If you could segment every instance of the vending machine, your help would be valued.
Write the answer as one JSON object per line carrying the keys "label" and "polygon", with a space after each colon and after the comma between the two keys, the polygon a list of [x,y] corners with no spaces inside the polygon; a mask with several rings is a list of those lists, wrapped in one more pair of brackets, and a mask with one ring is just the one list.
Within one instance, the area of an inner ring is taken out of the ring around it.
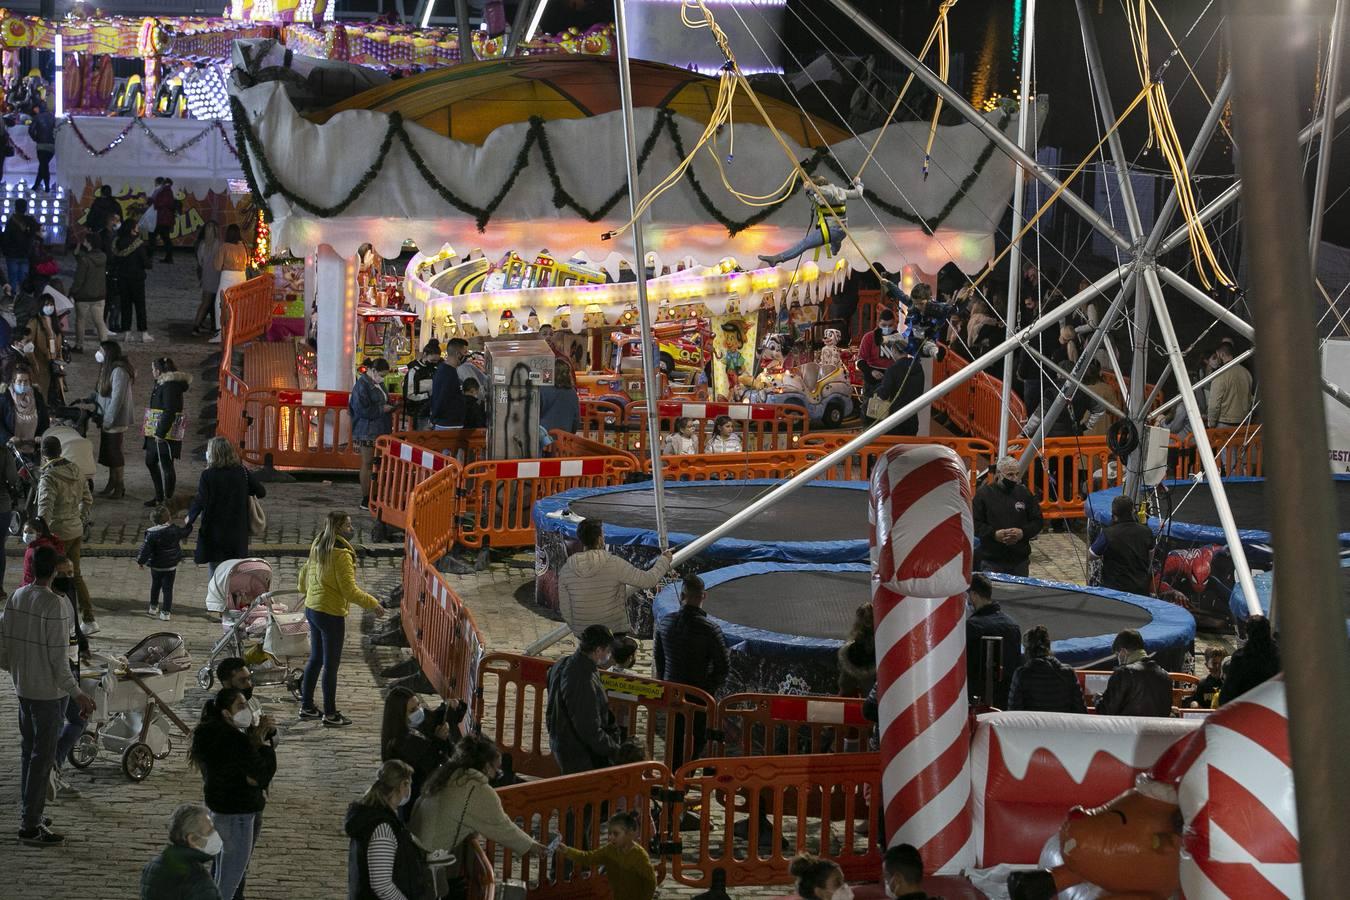
{"label": "vending machine", "polygon": [[540,388],[553,386],[555,357],[549,345],[541,338],[501,339],[490,341],[485,345],[487,374],[490,384],[487,399],[487,444],[488,458],[496,460],[537,458],[540,454]]}

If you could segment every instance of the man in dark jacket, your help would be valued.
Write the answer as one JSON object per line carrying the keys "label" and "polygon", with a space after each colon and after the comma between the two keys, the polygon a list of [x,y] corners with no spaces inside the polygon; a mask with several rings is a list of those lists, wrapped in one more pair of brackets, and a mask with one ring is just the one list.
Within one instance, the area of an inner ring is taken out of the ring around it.
{"label": "man in dark jacket", "polygon": [[1027,660],[1013,675],[1009,693],[1008,709],[1015,710],[1074,713],[1087,713],[1082,689],[1073,670],[1063,664],[1051,654],[1051,642],[1048,630],[1044,625],[1037,625],[1028,630],[1024,638]]}
{"label": "man in dark jacket", "polygon": [[6,274],[10,286],[16,293],[27,277],[30,261],[35,251],[41,230],[37,222],[27,211],[27,200],[23,198],[15,199],[13,214],[8,217],[3,233],[0,237],[0,250],[5,258]]}
{"label": "man in dark jacket", "polygon": [[[689,574],[683,578],[680,610],[667,616],[659,623],[654,640],[654,676],[663,680],[693,686],[715,696],[724,686],[729,670],[729,655],[723,633],[702,607],[706,597],[705,582],[697,575]],[[706,715],[694,713],[692,758],[700,757],[706,741]],[[678,768],[685,760],[684,745],[684,717],[676,719],[673,737],[675,748],[672,758],[674,767]]]}
{"label": "man in dark jacket", "polygon": [[421,357],[410,364],[405,378],[404,391],[404,412],[412,421],[414,430],[429,430],[431,426],[429,413],[431,404],[432,385],[436,371],[441,361],[441,349],[439,341],[433,338],[423,346]]}
{"label": "man in dark jacket", "polygon": [[448,344],[445,355],[435,370],[432,381],[429,414],[432,429],[441,430],[463,428],[465,415],[465,403],[460,376],[456,369],[463,361],[468,344],[461,339],[452,339]]}
{"label": "man in dark jacket", "polygon": [[[968,685],[968,692],[985,703],[1006,710],[1012,676],[1022,663],[1020,626],[994,601],[992,583],[982,575],[974,574],[968,594],[975,608],[966,621]],[[996,671],[991,673],[986,670],[984,640],[986,638],[1002,638],[999,653],[995,658]],[[993,684],[993,696],[985,696],[990,678]]]}
{"label": "man in dark jacket", "polygon": [[552,751],[563,774],[583,772],[612,765],[619,748],[619,730],[598,673],[610,661],[614,637],[610,629],[602,625],[590,625],[581,633],[579,650],[553,665],[549,672],[546,720]]}
{"label": "man in dark jacket", "polygon": [[1112,499],[1112,522],[1101,531],[1091,545],[1089,552],[1091,556],[1102,560],[1100,586],[1116,590],[1142,595],[1150,594],[1151,556],[1155,541],[1152,529],[1138,521],[1133,500],[1123,494]]}
{"label": "man in dark jacket", "polygon": [[112,217],[121,215],[121,207],[118,201],[114,198],[111,185],[104,184],[99,188],[99,192],[92,202],[85,218],[85,224],[89,231],[91,242],[97,243]]}
{"label": "man in dark jacket", "polygon": [[222,842],[213,825],[207,808],[199,804],[184,803],[171,816],[168,846],[144,867],[141,876],[140,900],[221,900],[210,871],[210,865],[222,848]]}
{"label": "man in dark jacket", "polygon": [[910,844],[898,844],[887,849],[883,858],[883,885],[886,889],[888,897],[898,898],[898,900],[930,900],[929,895],[922,888],[924,877],[923,861],[918,850]]}
{"label": "man in dark jacket", "polygon": [[1147,651],[1142,637],[1138,631],[1131,629],[1120,632],[1112,644],[1119,664],[1111,676],[1105,690],[1096,703],[1097,714],[1157,717],[1170,717],[1172,708],[1172,686],[1169,674]]}
{"label": "man in dark jacket", "polygon": [[979,542],[973,566],[976,570],[997,572],[1026,577],[1029,573],[1030,541],[1038,535],[1044,525],[1038,500],[1021,481],[1017,459],[1005,456],[998,461],[995,481],[982,486],[976,493],[973,503],[974,531]]}

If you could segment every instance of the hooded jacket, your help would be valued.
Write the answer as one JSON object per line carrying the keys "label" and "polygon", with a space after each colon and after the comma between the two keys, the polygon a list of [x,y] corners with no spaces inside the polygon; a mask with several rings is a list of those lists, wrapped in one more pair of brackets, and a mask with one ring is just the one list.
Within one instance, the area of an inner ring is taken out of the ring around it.
{"label": "hooded jacket", "polygon": [[64,542],[83,537],[84,520],[92,506],[92,491],[77,464],[63,457],[44,462],[40,470],[37,494],[37,514],[47,522],[53,534]]}
{"label": "hooded jacket", "polygon": [[1169,673],[1150,655],[1144,655],[1134,661],[1115,669],[1096,707],[1097,713],[1103,715],[1170,717],[1172,708],[1172,687]]}
{"label": "hooded jacket", "polygon": [[584,772],[613,765],[619,747],[619,730],[598,673],[595,661],[579,650],[555,663],[548,673],[546,719],[551,748],[563,775]]}
{"label": "hooded jacket", "polygon": [[256,746],[246,734],[216,716],[197,726],[192,733],[192,757],[198,761],[203,778],[205,804],[212,812],[222,814],[244,814],[262,812],[266,805],[267,792],[276,770],[275,749],[267,744]]}
{"label": "hooded jacket", "polygon": [[[192,384],[192,376],[185,372],[175,371],[161,374],[157,379],[151,394],[147,410],[161,410],[154,437],[163,440],[167,439],[176,418],[184,413],[184,396]],[[147,435],[145,440],[150,441],[152,437]],[[182,441],[173,441],[175,445]]]}
{"label": "hooded jacket", "polygon": [[210,865],[214,857],[192,847],[170,844],[142,869],[140,900],[221,900],[210,871]]}
{"label": "hooded jacket", "polygon": [[392,874],[393,884],[407,900],[432,900],[434,892],[423,852],[416,844],[412,835],[391,809],[386,806],[373,806],[357,802],[349,804],[344,823],[344,831],[350,839],[348,861],[348,900],[379,900],[372,887],[369,859],[369,846],[376,829],[385,826],[392,832],[396,845]]}
{"label": "hooded jacket", "polygon": [[639,569],[602,548],[582,551],[569,557],[559,574],[558,584],[559,610],[574,634],[579,635],[588,625],[603,624],[616,633],[633,631],[627,612],[626,599],[630,588],[649,590],[655,588],[670,568],[670,559],[664,555],[657,558],[648,570]]}
{"label": "hooded jacket", "polygon": [[313,556],[301,566],[298,578],[298,590],[305,594],[305,607],[334,616],[346,617],[352,603],[374,610],[378,605],[377,599],[360,588],[355,579],[355,550],[348,541],[339,537],[325,565],[321,565]]}
{"label": "hooded jacket", "polygon": [[1086,713],[1085,701],[1075,673],[1053,656],[1032,657],[1013,673],[1007,709],[1014,710],[1073,713]]}
{"label": "hooded jacket", "polygon": [[102,250],[92,249],[76,255],[76,270],[71,287],[71,297],[77,302],[97,302],[107,300],[107,280],[106,276],[107,256]]}

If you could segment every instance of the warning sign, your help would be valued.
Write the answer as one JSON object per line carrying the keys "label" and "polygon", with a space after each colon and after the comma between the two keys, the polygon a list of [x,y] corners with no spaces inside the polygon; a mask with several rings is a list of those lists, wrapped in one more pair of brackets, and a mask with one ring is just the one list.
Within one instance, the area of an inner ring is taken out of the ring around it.
{"label": "warning sign", "polygon": [[602,684],[607,693],[617,693],[647,699],[659,699],[664,696],[664,686],[659,683],[623,675],[603,671],[599,673]]}

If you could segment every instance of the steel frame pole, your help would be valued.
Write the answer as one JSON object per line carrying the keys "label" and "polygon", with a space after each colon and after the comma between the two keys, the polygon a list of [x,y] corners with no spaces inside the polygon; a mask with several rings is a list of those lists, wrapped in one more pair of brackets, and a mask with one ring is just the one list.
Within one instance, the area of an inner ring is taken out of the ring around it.
{"label": "steel frame pole", "polygon": [[813,480],[832,466],[862,448],[997,362],[1027,339],[1055,325],[1093,298],[1099,292],[1117,282],[1121,276],[1121,269],[1109,273],[974,360],[900,409],[879,420],[846,443],[758,498],[718,526],[675,551],[674,562],[680,564]]}
{"label": "steel frame pole", "polygon": [[523,37],[537,5],[545,0],[521,0],[517,8],[515,16],[507,33],[506,43],[504,49],[504,57],[510,57],[514,55]]}
{"label": "steel frame pole", "polygon": [[[1008,286],[1005,308],[1005,337],[1015,332],[1017,314],[1020,304],[1021,234],[1027,170],[1019,164],[1015,176],[1012,210],[1011,232],[1013,240],[1010,250]],[[1022,62],[1017,133],[1017,146],[1025,152],[1029,143],[1029,115],[1034,98],[1031,80],[1034,51],[1036,0],[1027,0],[1022,41]],[[1001,391],[1001,408],[1006,411],[1010,404],[1011,384],[1014,373],[1014,354],[1009,354],[1004,361]],[[998,447],[998,458],[1003,457],[1007,451],[1009,433],[1007,414],[1000,416]]]}
{"label": "steel frame pole", "polygon": [[[856,10],[848,0],[828,0],[833,5],[929,88],[940,96],[1000,149],[1053,191],[1061,189],[1063,184],[992,124],[959,93],[944,82],[930,69],[870,19]],[[1133,253],[1133,244],[1086,201],[1070,190],[1064,190],[1059,198],[1079,214],[1089,224],[1122,250]]]}
{"label": "steel frame pole", "polygon": [[[1320,134],[1318,163],[1315,177],[1310,224],[1309,250],[1311,265],[1310,271],[1316,274],[1326,204],[1328,181],[1334,142],[1335,120],[1330,116],[1323,116]],[[1332,19],[1327,58],[1327,72],[1323,92],[1326,105],[1339,94],[1339,73],[1344,41],[1343,32],[1346,0],[1336,0]]]}
{"label": "steel frame pole", "polygon": [[1249,564],[1222,480],[1222,476],[1213,452],[1176,333],[1164,299],[1156,268],[1145,265],[1142,281],[1162,336],[1162,341],[1178,384],[1179,397],[1185,406],[1200,463],[1206,478],[1235,568],[1235,575],[1244,592],[1251,614],[1261,614],[1261,609]]}
{"label": "steel frame pole", "polygon": [[[1147,350],[1151,311],[1146,295],[1143,279],[1136,280],[1134,316],[1131,326],[1131,371],[1127,404],[1131,411],[1131,418],[1137,422],[1142,421],[1145,384],[1147,380]],[[1132,497],[1137,497],[1143,474],[1144,448],[1142,441],[1128,462],[1123,492]]]}
{"label": "steel frame pole", "polygon": [[[472,43],[472,29],[470,29],[468,0],[455,0],[456,19],[460,46],[460,65],[470,64],[475,61]],[[429,4],[435,0],[428,0]]]}
{"label": "steel frame pole", "polygon": [[[1027,348],[1030,353],[1038,359],[1047,367],[1063,377],[1072,389],[1067,394],[1063,391],[1057,391],[1058,396],[1064,397],[1066,404],[1070,396],[1080,390],[1086,393],[1094,400],[1114,415],[1128,418],[1128,413],[1089,387],[1078,377],[1071,372],[1065,369],[1041,352],[1031,348]],[[1043,422],[1041,430],[1045,427]]]}
{"label": "steel frame pole", "polygon": [[[1075,0],[1090,78],[1089,89],[1095,95],[1099,111],[1105,127],[1109,127],[1117,118],[1111,99],[1094,27],[1085,0]],[[1118,130],[1108,135],[1107,143],[1116,171],[1116,176],[1123,203],[1129,236],[1137,243],[1143,235],[1143,227],[1127,169],[1124,150]]]}
{"label": "steel frame pole", "polygon": [[1276,595],[1281,598],[1281,641],[1292,650],[1283,662],[1304,894],[1316,898],[1342,896],[1350,882],[1350,854],[1345,853],[1345,835],[1350,832],[1350,781],[1344,774],[1344,751],[1350,736],[1350,657],[1341,605],[1336,509],[1330,485],[1325,408],[1308,386],[1322,379],[1308,241],[1301,231],[1305,210],[1301,192],[1288,190],[1288,174],[1299,170],[1299,155],[1293,139],[1298,92],[1291,60],[1299,50],[1306,4],[1300,0],[1228,0],[1236,121],[1243,152],[1238,159],[1240,175],[1252,189],[1244,201],[1245,239],[1252,291],[1265,302],[1254,304],[1252,313],[1262,339],[1256,345],[1264,392],[1273,399],[1263,408],[1265,450],[1280,463],[1269,470],[1266,497],[1278,559],[1274,575]]}
{"label": "steel frame pole", "polygon": [[651,315],[647,292],[646,259],[642,222],[638,214],[640,187],[632,94],[632,81],[627,42],[626,17],[624,0],[614,0],[616,43],[624,128],[630,214],[634,220],[632,230],[635,258],[634,266],[638,273],[637,284],[639,323],[642,340],[643,371],[647,410],[647,436],[652,465],[652,478],[659,545],[665,550],[668,543],[664,509],[665,505],[658,411],[659,387],[652,344]]}

